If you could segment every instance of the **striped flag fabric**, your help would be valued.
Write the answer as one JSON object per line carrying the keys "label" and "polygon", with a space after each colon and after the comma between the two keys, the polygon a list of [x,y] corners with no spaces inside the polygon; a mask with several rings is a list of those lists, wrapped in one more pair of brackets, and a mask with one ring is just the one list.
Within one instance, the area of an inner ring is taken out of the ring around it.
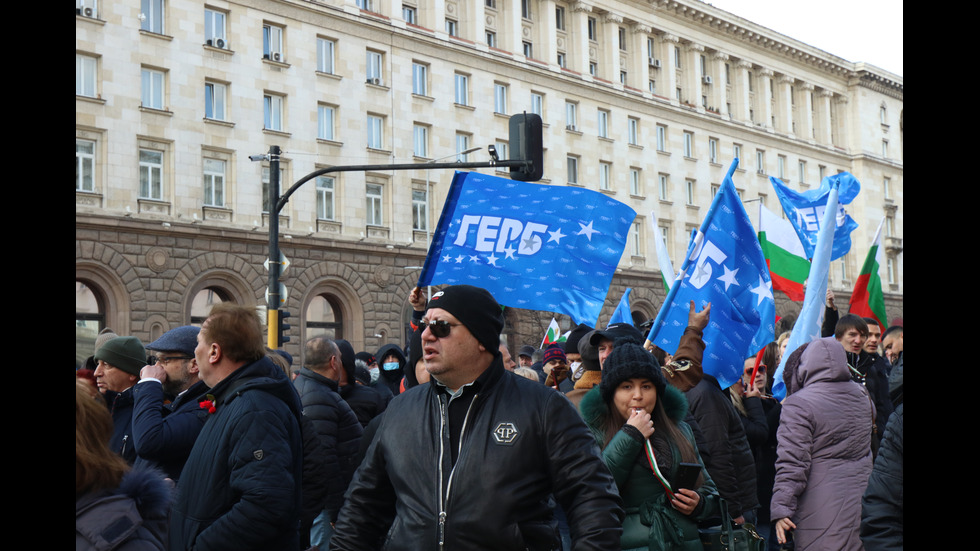
{"label": "striped flag fabric", "polygon": [[849,312],[863,317],[870,317],[876,319],[880,327],[884,329],[886,320],[885,304],[882,288],[881,270],[883,266],[882,228],[885,221],[883,218],[877,229],[868,254],[856,281],[850,301]]}
{"label": "striped flag fabric", "polygon": [[650,215],[653,222],[653,227],[652,229],[654,233],[658,264],[660,268],[665,291],[669,291],[670,287],[675,279],[675,274],[670,257],[667,250],[663,235],[660,229],[658,220],[655,211],[651,211]]}
{"label": "striped flag fabric", "polygon": [[804,297],[804,284],[809,273],[810,265],[802,244],[792,224],[774,213],[760,203],[760,212],[758,236],[769,270],[774,290],[783,291],[792,301],[802,301]]}

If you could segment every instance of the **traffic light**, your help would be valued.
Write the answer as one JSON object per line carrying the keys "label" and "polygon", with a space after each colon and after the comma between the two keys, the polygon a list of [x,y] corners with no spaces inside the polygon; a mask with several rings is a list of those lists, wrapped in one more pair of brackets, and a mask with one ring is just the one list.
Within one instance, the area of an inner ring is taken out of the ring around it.
{"label": "traffic light", "polygon": [[283,310],[279,310],[278,325],[278,336],[277,340],[278,344],[277,348],[281,348],[283,344],[290,341],[290,337],[286,333],[291,329],[290,325],[285,322],[291,316],[290,312]]}
{"label": "traffic light", "polygon": [[542,125],[541,117],[535,114],[524,113],[511,116],[509,123],[509,142],[511,154],[510,160],[523,160],[530,161],[530,166],[510,167],[510,175],[512,180],[527,181],[539,181],[543,176],[543,158]]}

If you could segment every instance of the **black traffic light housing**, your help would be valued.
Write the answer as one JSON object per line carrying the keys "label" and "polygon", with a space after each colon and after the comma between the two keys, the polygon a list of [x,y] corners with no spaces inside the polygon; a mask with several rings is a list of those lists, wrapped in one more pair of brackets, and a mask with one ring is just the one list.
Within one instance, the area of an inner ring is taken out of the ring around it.
{"label": "black traffic light housing", "polygon": [[512,180],[527,181],[539,181],[543,176],[543,154],[542,131],[542,118],[536,114],[525,113],[511,116],[509,123],[510,160],[521,160],[530,161],[529,165],[510,168],[510,176]]}
{"label": "black traffic light housing", "polygon": [[278,327],[278,347],[281,348],[283,344],[290,341],[290,337],[286,333],[291,329],[290,325],[285,322],[291,316],[290,312],[283,310],[279,310]]}

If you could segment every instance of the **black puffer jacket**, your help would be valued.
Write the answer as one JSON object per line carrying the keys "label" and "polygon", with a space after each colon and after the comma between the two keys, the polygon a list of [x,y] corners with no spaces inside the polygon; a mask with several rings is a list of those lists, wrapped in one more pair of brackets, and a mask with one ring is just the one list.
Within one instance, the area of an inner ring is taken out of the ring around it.
{"label": "black puffer jacket", "polygon": [[449,430],[444,424],[444,411],[448,408],[445,389],[432,383],[411,388],[390,403],[374,441],[349,490],[330,546],[334,551],[374,549],[373,542],[387,534],[386,551],[436,549],[441,538],[446,548],[491,551],[554,549],[559,543],[558,531],[547,502],[552,492],[568,517],[576,550],[607,550],[619,547],[623,509],[612,477],[602,461],[595,440],[568,400],[558,392],[504,370],[500,355],[472,386],[464,387],[463,394],[474,393],[461,433],[461,450],[454,468],[451,464]]}
{"label": "black puffer jacket", "polygon": [[[397,396],[400,392],[401,382],[406,366],[407,360],[401,348],[395,344],[388,344],[381,347],[375,356],[381,370],[379,384],[384,383],[391,391],[393,395]],[[386,370],[383,364],[385,359],[390,353],[398,357],[399,367],[393,370]]]}
{"label": "black puffer jacket", "polygon": [[690,414],[701,431],[696,433],[697,447],[705,463],[705,467],[716,484],[719,495],[727,501],[731,516],[736,517],[759,506],[756,487],[756,472],[753,458],[740,417],[728,397],[721,389],[716,379],[706,373],[700,383],[686,393],[690,408]]}
{"label": "black puffer jacket", "polygon": [[893,413],[886,429],[862,502],[862,516],[860,532],[861,540],[867,550],[900,550],[904,548],[904,405],[900,404]]}

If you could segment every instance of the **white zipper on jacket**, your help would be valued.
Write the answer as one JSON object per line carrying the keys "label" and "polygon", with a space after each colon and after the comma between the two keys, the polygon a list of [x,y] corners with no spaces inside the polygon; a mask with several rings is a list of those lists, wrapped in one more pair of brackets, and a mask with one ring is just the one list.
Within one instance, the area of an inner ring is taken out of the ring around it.
{"label": "white zipper on jacket", "polygon": [[440,429],[440,460],[439,464],[440,482],[439,486],[440,500],[439,527],[439,540],[438,542],[440,551],[444,549],[445,541],[445,525],[447,517],[446,510],[451,490],[453,478],[456,466],[460,462],[462,451],[462,446],[469,416],[475,403],[478,399],[479,393],[473,395],[473,397],[465,415],[459,438],[456,463],[451,470],[446,486],[445,497],[442,493],[443,481],[444,449],[445,437],[443,436],[447,423],[447,416],[446,405],[451,399],[444,402],[440,399],[441,426]]}

